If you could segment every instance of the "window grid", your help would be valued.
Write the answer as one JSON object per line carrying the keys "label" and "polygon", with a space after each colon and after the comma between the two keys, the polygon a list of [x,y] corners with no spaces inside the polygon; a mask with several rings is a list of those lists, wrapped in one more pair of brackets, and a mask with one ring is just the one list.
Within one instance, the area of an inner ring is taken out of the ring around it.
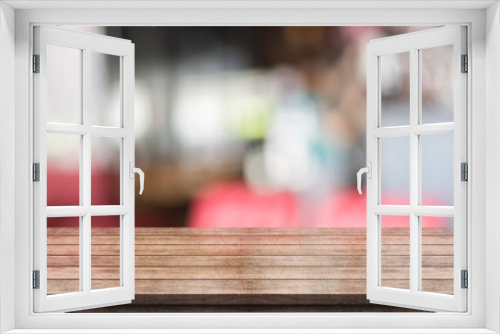
{"label": "window grid", "polygon": [[[120,98],[120,128],[96,126],[91,126],[91,49],[87,48],[83,50],[82,73],[82,112],[79,116],[81,124],[46,123],[46,133],[69,134],[75,134],[80,135],[80,153],[79,186],[80,190],[79,199],[80,206],[46,206],[46,217],[80,217],[79,232],[80,262],[79,279],[80,293],[88,294],[92,292],[91,285],[91,245],[92,233],[91,216],[120,215],[120,286],[124,285],[123,270],[123,217],[131,211],[124,206],[123,183],[124,176],[123,147],[125,138],[130,135],[130,131],[124,128],[123,115],[123,99]],[[92,136],[111,138],[120,138],[120,205],[92,205],[91,200],[91,154],[91,142]],[[120,97],[123,91],[123,57],[120,57]]]}
{"label": "window grid", "polygon": [[[422,124],[421,77],[421,49],[411,47],[410,51],[410,122],[409,126],[382,127],[382,111],[379,94],[378,122],[377,127],[372,133],[377,139],[378,158],[379,163],[378,170],[381,170],[380,138],[410,136],[410,183],[409,187],[410,197],[410,205],[382,205],[381,200],[382,183],[378,181],[377,204],[374,211],[377,215],[378,237],[378,260],[379,265],[378,286],[383,288],[381,273],[381,223],[382,215],[409,215],[410,222],[410,294],[422,292],[421,242],[422,240],[420,220],[422,216],[431,216],[454,217],[454,206],[441,207],[427,206],[422,206],[422,170],[421,135],[455,133],[454,122],[427,124]],[[381,65],[381,54],[377,59],[379,69]]]}

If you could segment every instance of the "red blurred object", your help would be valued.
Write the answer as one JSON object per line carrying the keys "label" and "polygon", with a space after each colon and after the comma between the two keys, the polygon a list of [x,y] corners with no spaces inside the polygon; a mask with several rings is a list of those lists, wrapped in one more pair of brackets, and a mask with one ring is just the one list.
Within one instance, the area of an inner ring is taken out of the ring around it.
{"label": "red blurred object", "polygon": [[201,191],[199,196],[195,199],[192,208],[191,215],[188,227],[216,228],[227,227],[251,227],[255,228],[260,227],[296,227],[297,215],[297,207],[295,199],[292,194],[283,192],[268,194],[258,193],[242,183],[221,183],[213,185]]}
{"label": "red blurred object", "polygon": [[[75,173],[70,173],[52,168],[47,173],[48,192],[47,193],[47,206],[79,206],[79,176],[78,171]],[[91,196],[93,205],[101,205],[108,204],[110,198],[114,199],[114,195],[112,192],[112,185],[117,176],[113,174],[100,172],[101,173],[93,173],[91,183],[92,181]]]}
{"label": "red blurred object", "polygon": [[79,178],[78,169],[75,174],[62,170],[57,170],[54,168],[50,168],[47,173],[47,206],[79,206]]}
{"label": "red blurred object", "polygon": [[52,228],[50,227],[65,228],[78,228],[80,224],[80,218],[78,217],[49,217],[51,218],[47,218],[47,227]]}
{"label": "red blurred object", "polygon": [[361,195],[354,189],[340,190],[329,196],[319,204],[318,210],[311,227],[359,227],[366,228],[366,191]]}
{"label": "red blurred object", "polygon": [[[67,171],[51,168],[47,173],[47,180],[48,184],[47,191],[47,206],[79,206],[79,176],[78,171],[75,173],[68,173]],[[91,191],[92,201],[93,205],[100,204],[109,203],[109,199],[113,198],[112,189],[112,183],[116,175],[110,175],[106,173],[93,173],[92,178],[92,187]],[[48,227],[77,227],[78,225],[72,217],[60,217],[59,219],[48,219]],[[111,227],[115,226],[115,217],[111,216],[103,216],[98,219],[98,223],[93,224],[94,227]]]}
{"label": "red blurred object", "polygon": [[[293,194],[284,192],[269,194],[258,193],[242,183],[225,183],[211,186],[202,191],[193,204],[192,211],[188,227],[227,227],[238,228],[273,227],[290,228],[305,227],[298,224],[298,202]],[[318,203],[316,212],[308,222],[307,227],[326,228],[366,228],[366,196],[358,193],[355,188],[337,191]],[[384,223],[385,227],[407,227],[407,219],[403,219],[399,216],[384,216]],[[446,227],[446,218],[438,217],[429,217],[426,221],[426,227]],[[436,199],[432,202],[439,206],[440,201]]]}

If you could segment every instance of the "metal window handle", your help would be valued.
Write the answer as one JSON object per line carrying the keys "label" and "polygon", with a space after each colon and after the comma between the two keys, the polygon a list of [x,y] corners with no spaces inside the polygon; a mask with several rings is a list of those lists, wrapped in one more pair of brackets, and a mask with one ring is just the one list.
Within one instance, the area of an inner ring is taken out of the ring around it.
{"label": "metal window handle", "polygon": [[367,177],[370,178],[371,178],[371,162],[368,162],[368,166],[360,169],[357,173],[357,187],[359,194],[362,194],[361,187],[361,180],[362,174],[367,173]]}
{"label": "metal window handle", "polygon": [[135,173],[139,174],[140,180],[140,190],[139,194],[142,195],[144,188],[144,177],[145,179],[144,172],[139,168],[135,168],[134,166],[134,162],[131,161],[129,164],[129,176],[132,180],[134,177],[134,173]]}

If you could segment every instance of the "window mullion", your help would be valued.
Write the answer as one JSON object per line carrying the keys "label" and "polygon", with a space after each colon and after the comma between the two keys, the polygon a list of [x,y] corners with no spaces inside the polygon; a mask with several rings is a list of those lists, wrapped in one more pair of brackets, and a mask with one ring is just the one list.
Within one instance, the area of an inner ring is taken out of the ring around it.
{"label": "window mullion", "polygon": [[[80,233],[80,281],[83,282],[83,291],[90,294],[91,288],[91,217],[89,211],[82,218],[82,233]],[[82,189],[81,198],[82,205],[89,209],[91,205],[91,135],[88,131],[82,138],[82,157],[80,162],[81,166],[81,185],[80,189]],[[84,127],[90,127],[91,95],[91,49],[83,49],[83,90],[82,123]]]}
{"label": "window mullion", "polygon": [[[418,50],[414,48],[410,50],[410,137],[410,208],[414,208],[418,205],[419,187],[419,175],[420,171],[419,158],[419,140],[418,136],[414,131],[418,124],[420,98],[419,77],[419,67]],[[420,275],[419,260],[419,230],[418,217],[411,209],[410,216],[410,291],[415,294],[418,290],[418,284]]]}
{"label": "window mullion", "polygon": [[[419,135],[425,135],[440,134],[453,133],[454,131],[454,125],[453,121],[448,123],[426,124],[420,124],[413,128],[413,132]],[[421,123],[420,118],[421,120],[421,113],[418,114],[420,114],[419,119],[419,123]],[[421,96],[419,96],[419,100],[421,100]]]}

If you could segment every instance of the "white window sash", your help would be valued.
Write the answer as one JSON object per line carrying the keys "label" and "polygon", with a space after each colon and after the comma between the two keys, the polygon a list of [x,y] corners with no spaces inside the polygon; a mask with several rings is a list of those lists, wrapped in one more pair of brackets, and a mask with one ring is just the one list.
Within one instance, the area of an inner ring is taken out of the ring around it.
{"label": "white window sash", "polygon": [[[467,182],[462,182],[460,178],[461,162],[467,162],[467,132],[466,128],[467,92],[467,74],[461,72],[461,54],[467,54],[466,42],[466,27],[452,26],[420,31],[371,41],[367,47],[367,160],[372,166],[372,177],[367,180],[367,297],[374,303],[412,308],[417,309],[465,312],[467,308],[467,290],[461,288],[460,280],[461,270],[467,270]],[[421,216],[445,216],[454,217],[454,295],[448,295],[419,291],[419,283],[421,275],[421,255],[419,221]],[[421,104],[420,71],[419,50],[453,44],[454,101],[454,123],[421,124],[419,119]],[[419,144],[419,135],[437,134],[454,133],[454,207],[441,207],[423,206],[419,204],[421,171],[421,160]],[[384,55],[409,52],[410,60],[410,124],[405,126],[381,128],[380,77],[380,57]],[[410,290],[383,287],[381,273],[381,214],[398,215],[410,215]],[[410,146],[410,205],[380,205],[380,139],[394,136],[409,136]]]}
{"label": "white window sash", "polygon": [[[34,202],[34,261],[33,270],[40,270],[40,288],[33,290],[35,312],[71,311],[127,303],[134,299],[134,182],[129,176],[129,162],[134,161],[134,122],[133,118],[134,72],[134,45],[128,41],[101,35],[45,26],[35,27],[34,44],[34,54],[40,54],[40,73],[34,74],[34,161],[40,163],[40,181],[33,184]],[[46,48],[48,44],[74,48],[82,50],[82,119],[81,125],[47,123],[46,116]],[[80,291],[47,296],[47,217],[80,217],[79,250],[80,262],[79,271]],[[77,134],[81,136],[80,151],[80,206],[71,206],[47,207],[47,156],[46,133]],[[92,51],[121,57],[121,127],[115,128],[92,126],[90,118],[91,112],[91,55]],[[91,219],[93,215],[97,216],[108,215],[120,215],[120,286],[114,288],[91,290]],[[91,140],[92,136],[105,136],[121,139],[120,170],[121,205],[109,206],[91,206]]]}

